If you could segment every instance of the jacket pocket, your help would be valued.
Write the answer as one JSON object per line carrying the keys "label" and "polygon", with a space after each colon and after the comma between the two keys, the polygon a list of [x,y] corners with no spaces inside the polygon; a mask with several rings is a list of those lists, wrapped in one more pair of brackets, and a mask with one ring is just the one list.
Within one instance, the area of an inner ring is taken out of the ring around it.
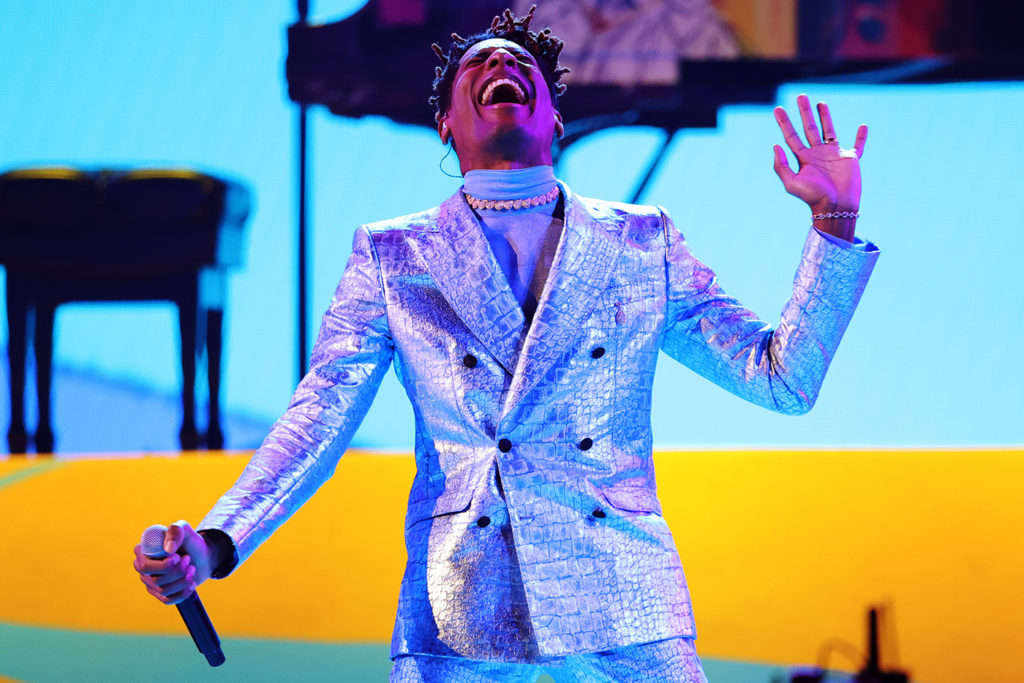
{"label": "jacket pocket", "polygon": [[405,525],[407,529],[422,521],[442,516],[467,511],[472,503],[472,488],[464,483],[446,489],[441,495],[435,498],[428,498],[410,503],[407,512]]}
{"label": "jacket pocket", "polygon": [[629,512],[662,514],[662,508],[654,490],[646,487],[632,486],[617,486],[600,489],[600,493],[609,504],[616,509]]}

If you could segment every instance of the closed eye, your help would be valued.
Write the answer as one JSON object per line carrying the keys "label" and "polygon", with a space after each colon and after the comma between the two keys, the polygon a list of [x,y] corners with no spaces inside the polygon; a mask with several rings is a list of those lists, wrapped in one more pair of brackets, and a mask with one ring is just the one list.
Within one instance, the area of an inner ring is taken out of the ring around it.
{"label": "closed eye", "polygon": [[[479,51],[464,61],[464,66],[476,66],[486,61],[494,50]],[[529,67],[534,67],[535,63],[531,55],[527,52],[517,50],[512,53],[519,64]]]}

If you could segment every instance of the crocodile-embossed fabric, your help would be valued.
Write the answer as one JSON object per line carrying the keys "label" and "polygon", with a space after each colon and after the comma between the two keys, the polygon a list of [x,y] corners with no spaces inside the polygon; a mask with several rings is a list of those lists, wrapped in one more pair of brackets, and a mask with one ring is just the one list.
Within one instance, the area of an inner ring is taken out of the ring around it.
{"label": "crocodile-embossed fabric", "polygon": [[691,638],[675,638],[623,648],[615,651],[547,658],[536,664],[497,662],[484,662],[461,658],[424,655],[404,655],[396,658],[390,677],[392,683],[532,683],[546,673],[558,683],[644,683],[651,681],[670,681],[674,683],[708,683]]}
{"label": "crocodile-embossed fabric", "polygon": [[402,583],[392,651],[510,662],[604,651],[696,634],[683,570],[655,492],[650,421],[651,388],[659,349],[742,397],[773,410],[796,414],[809,409],[878,254],[873,245],[844,249],[811,230],[781,322],[774,329],[720,291],[713,272],[695,259],[663,210],[581,198],[563,186],[564,228],[535,316],[529,326],[461,192],[432,210],[360,228],[336,295],[325,316],[310,367],[288,407],[238,481],[199,526],[224,530],[234,542],[242,562],[330,476],[392,361],[415,409],[417,470],[405,519],[408,562]]}

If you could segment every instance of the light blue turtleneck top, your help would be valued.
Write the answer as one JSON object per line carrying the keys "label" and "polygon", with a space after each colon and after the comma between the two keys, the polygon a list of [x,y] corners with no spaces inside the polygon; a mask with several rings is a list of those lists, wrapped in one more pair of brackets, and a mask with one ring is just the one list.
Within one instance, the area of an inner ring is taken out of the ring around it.
{"label": "light blue turtleneck top", "polygon": [[[562,231],[563,221],[553,215],[558,199],[543,205],[515,210],[475,210],[486,238],[497,262],[524,312],[528,321],[532,319],[544,287]],[[472,170],[465,174],[464,190],[475,198],[499,200],[536,197],[550,191],[556,184],[552,166],[538,166],[523,169],[507,170]]]}

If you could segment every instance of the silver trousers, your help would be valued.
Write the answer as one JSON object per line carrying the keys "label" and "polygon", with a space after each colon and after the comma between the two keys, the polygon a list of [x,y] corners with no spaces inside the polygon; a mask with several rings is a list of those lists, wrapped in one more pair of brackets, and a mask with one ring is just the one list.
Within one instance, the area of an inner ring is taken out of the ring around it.
{"label": "silver trousers", "polygon": [[548,674],[558,683],[627,683],[653,681],[685,683],[708,683],[691,638],[673,638],[665,640],[637,645],[605,652],[544,658],[534,663],[509,663],[471,660],[465,658],[424,655],[404,655],[395,658],[390,679],[392,683],[532,683],[544,674]]}

